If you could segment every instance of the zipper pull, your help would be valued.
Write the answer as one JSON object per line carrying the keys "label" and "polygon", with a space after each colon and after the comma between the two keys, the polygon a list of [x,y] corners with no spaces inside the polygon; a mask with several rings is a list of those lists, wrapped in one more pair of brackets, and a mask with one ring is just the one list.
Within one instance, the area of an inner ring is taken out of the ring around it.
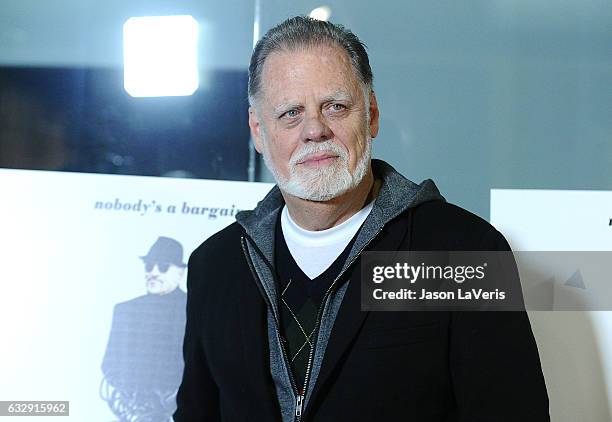
{"label": "zipper pull", "polygon": [[304,395],[298,395],[296,401],[295,416],[300,417],[302,414],[303,407],[304,401]]}

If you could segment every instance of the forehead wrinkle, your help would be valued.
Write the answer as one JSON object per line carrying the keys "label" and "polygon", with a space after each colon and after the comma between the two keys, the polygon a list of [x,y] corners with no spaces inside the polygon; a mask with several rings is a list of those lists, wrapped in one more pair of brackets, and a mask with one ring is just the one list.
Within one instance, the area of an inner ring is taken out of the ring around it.
{"label": "forehead wrinkle", "polygon": [[[292,66],[288,68],[284,72],[277,67],[275,61],[283,58],[287,58],[296,55],[300,56],[316,54],[322,59],[324,67],[332,63],[329,56],[323,53],[331,51],[333,57],[339,60],[341,69],[337,67],[330,72],[335,75],[332,79],[332,92],[319,98],[319,101],[324,102],[342,101],[355,102],[359,99],[355,92],[352,92],[354,88],[361,88],[355,74],[347,53],[334,46],[321,45],[314,48],[276,51],[270,54],[263,65],[261,82],[261,93],[263,98],[268,97],[268,112],[277,113],[292,108],[303,108],[302,100],[286,98],[276,98],[282,102],[273,104],[275,93],[284,92],[284,83],[293,80],[299,83],[301,78],[301,70]],[[335,91],[333,85],[337,85]]]}

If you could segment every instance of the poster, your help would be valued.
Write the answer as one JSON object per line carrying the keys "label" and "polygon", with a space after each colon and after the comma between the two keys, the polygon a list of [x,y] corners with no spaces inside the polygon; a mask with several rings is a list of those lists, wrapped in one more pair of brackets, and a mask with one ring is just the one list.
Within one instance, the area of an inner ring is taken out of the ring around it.
{"label": "poster", "polygon": [[[181,347],[184,327],[186,264],[191,252],[209,236],[233,222],[235,214],[242,209],[252,209],[271,188],[271,184],[0,169],[0,225],[2,236],[1,260],[3,268],[0,314],[2,341],[0,400],[69,401],[69,415],[61,420],[88,421],[166,421],[175,409],[175,396],[182,369]],[[24,422],[36,416],[19,418]]]}
{"label": "poster", "polygon": [[[588,292],[592,290],[591,281],[586,273],[585,277],[561,279],[554,283],[556,303],[552,311],[528,312],[539,349],[550,400],[551,420],[558,422],[608,422],[612,420],[612,313],[609,306],[605,308],[589,302],[598,299],[593,295],[583,294],[583,310],[566,311],[559,298],[567,297],[567,290]],[[555,251],[574,252],[579,255],[589,251],[593,257],[599,252],[612,250],[612,191],[526,190],[493,189],[491,193],[491,223],[506,236],[514,251]]]}

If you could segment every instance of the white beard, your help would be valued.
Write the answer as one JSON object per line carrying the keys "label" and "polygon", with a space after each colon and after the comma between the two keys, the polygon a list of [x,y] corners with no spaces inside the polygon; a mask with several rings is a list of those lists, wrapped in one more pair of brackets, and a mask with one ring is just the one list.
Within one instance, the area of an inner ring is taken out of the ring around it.
{"label": "white beard", "polygon": [[[288,179],[281,176],[273,164],[268,149],[268,138],[262,133],[264,147],[263,152],[264,162],[273,175],[280,189],[284,192],[302,199],[314,201],[326,201],[337,197],[357,187],[361,182],[370,168],[372,139],[368,136],[363,154],[359,157],[353,175],[349,169],[349,156],[345,150],[330,140],[318,142],[309,142],[292,156],[289,163],[290,175]],[[307,156],[316,153],[330,153],[338,156],[332,164],[324,166],[307,168],[297,163]]]}

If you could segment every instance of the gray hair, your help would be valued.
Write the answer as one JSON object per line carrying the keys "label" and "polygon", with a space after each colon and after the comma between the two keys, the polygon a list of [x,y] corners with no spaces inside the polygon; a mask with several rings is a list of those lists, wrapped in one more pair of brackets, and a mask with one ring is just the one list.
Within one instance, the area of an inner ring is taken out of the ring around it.
{"label": "gray hair", "polygon": [[249,104],[253,106],[261,87],[261,75],[265,61],[270,54],[277,51],[294,51],[304,48],[324,45],[341,47],[348,55],[356,74],[363,84],[366,92],[366,102],[373,83],[373,76],[365,46],[354,33],[340,25],[303,16],[298,16],[288,19],[271,29],[258,41],[252,54],[249,69],[248,94]]}

